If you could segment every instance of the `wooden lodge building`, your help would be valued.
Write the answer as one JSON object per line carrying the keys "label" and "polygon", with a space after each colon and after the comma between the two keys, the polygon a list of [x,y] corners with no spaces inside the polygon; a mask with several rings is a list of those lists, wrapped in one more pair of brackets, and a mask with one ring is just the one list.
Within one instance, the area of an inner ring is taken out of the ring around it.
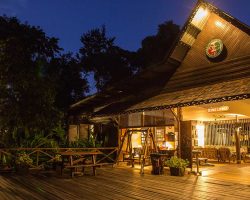
{"label": "wooden lodge building", "polygon": [[[179,37],[171,51],[161,63],[148,68],[138,75],[127,80],[122,81],[114,86],[100,93],[94,94],[71,106],[69,121],[69,140],[87,137],[87,130],[94,125],[94,130],[103,132],[103,137],[109,138],[106,145],[121,145],[121,150],[126,151],[128,146],[131,149],[140,148],[147,145],[149,149],[175,149],[181,157],[191,159],[191,153],[193,148],[227,148],[236,155],[239,164],[242,152],[249,151],[250,141],[250,30],[248,25],[242,23],[233,17],[210,4],[203,1],[198,1],[190,16],[185,24]],[[128,135],[127,139],[121,139]],[[150,141],[148,136],[152,137]]]}

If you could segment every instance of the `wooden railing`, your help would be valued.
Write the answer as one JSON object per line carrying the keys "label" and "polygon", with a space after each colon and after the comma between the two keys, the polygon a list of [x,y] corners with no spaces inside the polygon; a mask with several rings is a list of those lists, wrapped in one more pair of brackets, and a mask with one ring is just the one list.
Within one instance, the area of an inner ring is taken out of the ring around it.
{"label": "wooden railing", "polygon": [[30,167],[39,169],[44,167],[45,164],[48,163],[56,161],[56,155],[60,155],[62,152],[73,151],[77,152],[80,151],[80,152],[85,151],[93,151],[101,153],[99,154],[98,154],[96,162],[97,164],[101,163],[112,164],[116,164],[117,150],[119,149],[116,147],[106,147],[102,148],[0,148],[0,158],[1,160],[4,155],[8,157],[9,160],[11,160],[11,163],[14,163],[17,155],[20,153],[24,152],[29,155],[32,159],[33,163]]}

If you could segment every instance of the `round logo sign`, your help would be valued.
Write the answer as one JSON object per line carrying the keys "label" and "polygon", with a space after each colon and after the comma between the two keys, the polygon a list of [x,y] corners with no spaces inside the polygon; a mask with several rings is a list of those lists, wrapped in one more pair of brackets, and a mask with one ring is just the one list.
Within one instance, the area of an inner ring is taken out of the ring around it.
{"label": "round logo sign", "polygon": [[215,58],[217,57],[222,53],[223,49],[223,44],[221,40],[219,39],[214,39],[212,40],[208,43],[208,44],[206,48],[206,55],[210,58]]}

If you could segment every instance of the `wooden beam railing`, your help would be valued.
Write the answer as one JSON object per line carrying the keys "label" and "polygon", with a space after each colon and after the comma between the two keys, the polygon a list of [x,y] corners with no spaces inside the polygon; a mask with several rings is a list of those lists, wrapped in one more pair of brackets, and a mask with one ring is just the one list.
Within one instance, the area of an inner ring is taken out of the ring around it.
{"label": "wooden beam railing", "polygon": [[14,163],[16,158],[18,154],[24,152],[29,155],[32,159],[34,163],[29,167],[39,169],[43,168],[46,163],[48,163],[56,161],[56,156],[61,154],[62,152],[73,151],[77,152],[88,151],[93,151],[101,153],[99,154],[98,154],[97,158],[96,163],[101,164],[103,163],[108,164],[116,164],[117,150],[119,149],[116,147],[105,147],[101,148],[0,148],[0,159],[1,161],[3,156],[7,156],[12,163]]}

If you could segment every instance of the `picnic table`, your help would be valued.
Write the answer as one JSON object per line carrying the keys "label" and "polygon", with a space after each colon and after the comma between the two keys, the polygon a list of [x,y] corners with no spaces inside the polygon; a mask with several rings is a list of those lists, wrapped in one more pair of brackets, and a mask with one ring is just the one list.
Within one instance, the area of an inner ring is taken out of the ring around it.
{"label": "picnic table", "polygon": [[[62,158],[61,175],[63,175],[63,170],[66,168],[71,170],[71,177],[74,177],[74,174],[77,173],[77,169],[81,168],[82,169],[82,173],[84,173],[84,168],[87,167],[92,167],[94,177],[96,174],[96,167],[102,164],[98,163],[97,165],[96,161],[97,155],[102,154],[101,152],[93,151],[82,151],[80,152],[68,151],[66,152],[62,152],[61,154]],[[91,158],[89,161],[88,158]]]}

